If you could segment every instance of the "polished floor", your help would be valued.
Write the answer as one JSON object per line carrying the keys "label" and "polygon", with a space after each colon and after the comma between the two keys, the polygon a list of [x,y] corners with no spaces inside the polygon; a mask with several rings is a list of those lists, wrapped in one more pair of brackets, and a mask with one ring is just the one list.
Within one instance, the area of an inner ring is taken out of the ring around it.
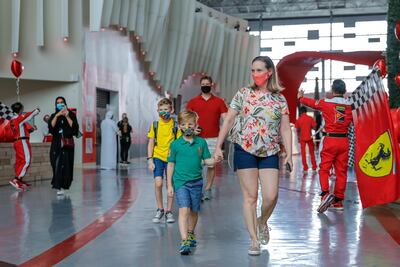
{"label": "polished floor", "polygon": [[247,256],[249,239],[243,223],[241,208],[241,193],[236,175],[224,164],[218,168],[212,200],[203,203],[197,231],[199,245],[191,256],[180,256],[177,252],[179,237],[177,224],[155,224],[151,222],[155,209],[152,175],[145,169],[144,161],[139,161],[117,171],[107,171],[92,169],[76,170],[72,188],[65,197],[57,197],[48,182],[35,184],[30,192],[17,193],[10,186],[0,187],[0,266],[138,266],[203,266],[207,267],[226,266],[388,266],[400,266],[400,205],[394,204],[362,210],[355,182],[348,182],[344,212],[316,213],[319,202],[319,187],[318,176],[310,173],[306,176],[301,172],[300,159],[295,157],[296,165],[292,175],[281,172],[278,204],[270,220],[271,240],[259,257]]}

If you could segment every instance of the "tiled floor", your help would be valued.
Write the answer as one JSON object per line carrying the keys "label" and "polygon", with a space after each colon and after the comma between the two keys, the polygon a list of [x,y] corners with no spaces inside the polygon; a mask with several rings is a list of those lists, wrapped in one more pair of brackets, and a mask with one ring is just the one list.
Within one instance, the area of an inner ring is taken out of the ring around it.
{"label": "tiled floor", "polygon": [[207,266],[351,266],[400,266],[400,205],[394,204],[361,210],[355,182],[349,182],[344,211],[319,214],[315,211],[319,203],[319,176],[310,174],[303,176],[300,166],[300,159],[295,157],[296,167],[292,175],[281,173],[279,200],[270,222],[271,240],[259,258],[246,255],[249,241],[241,212],[241,193],[236,176],[225,164],[218,169],[212,200],[203,203],[197,231],[199,244],[192,256],[180,256],[177,252],[179,237],[177,224],[153,224],[151,220],[155,211],[155,205],[152,175],[147,171],[143,162],[137,162],[117,171],[107,171],[92,169],[77,170],[72,187],[65,198],[58,198],[48,183],[35,184],[30,192],[17,193],[10,187],[0,187],[0,262],[24,266],[119,266]]}

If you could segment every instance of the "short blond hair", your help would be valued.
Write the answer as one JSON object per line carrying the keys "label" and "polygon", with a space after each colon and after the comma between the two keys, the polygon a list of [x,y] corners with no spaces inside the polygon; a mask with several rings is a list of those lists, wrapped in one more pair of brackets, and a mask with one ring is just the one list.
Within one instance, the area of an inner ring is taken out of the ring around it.
{"label": "short blond hair", "polygon": [[173,105],[173,104],[171,100],[167,98],[165,98],[161,99],[158,103],[158,107],[165,105],[169,105],[172,109]]}
{"label": "short blond hair", "polygon": [[188,122],[190,120],[194,120],[195,123],[197,123],[198,117],[197,113],[191,110],[184,110],[180,112],[178,116],[178,123],[180,124]]}

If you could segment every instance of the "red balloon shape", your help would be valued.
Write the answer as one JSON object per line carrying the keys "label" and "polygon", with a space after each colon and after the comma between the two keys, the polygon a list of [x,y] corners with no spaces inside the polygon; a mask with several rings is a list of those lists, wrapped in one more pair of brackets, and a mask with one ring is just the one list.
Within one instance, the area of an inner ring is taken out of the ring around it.
{"label": "red balloon shape", "polygon": [[400,41],[400,20],[396,22],[395,27],[395,34],[396,38]]}
{"label": "red balloon shape", "polygon": [[11,70],[15,77],[18,78],[20,77],[23,71],[23,67],[22,63],[16,60],[13,60],[11,66]]}
{"label": "red balloon shape", "polygon": [[395,77],[395,81],[398,87],[400,87],[400,73],[398,73]]}
{"label": "red balloon shape", "polygon": [[377,67],[380,71],[382,79],[383,78],[385,78],[387,74],[387,70],[386,61],[384,59],[380,59],[378,60],[374,63],[374,67]]}

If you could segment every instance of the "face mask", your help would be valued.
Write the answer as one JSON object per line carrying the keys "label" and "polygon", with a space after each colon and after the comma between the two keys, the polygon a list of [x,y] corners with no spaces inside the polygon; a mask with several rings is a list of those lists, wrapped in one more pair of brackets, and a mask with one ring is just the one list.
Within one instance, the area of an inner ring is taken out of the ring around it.
{"label": "face mask", "polygon": [[195,132],[195,129],[193,127],[189,127],[185,129],[184,129],[183,133],[184,135],[190,137],[188,136],[193,136]]}
{"label": "face mask", "polygon": [[165,120],[169,119],[171,115],[169,112],[161,111],[159,113],[160,118],[164,119]]}
{"label": "face mask", "polygon": [[210,92],[211,90],[211,86],[201,86],[201,91],[206,94]]}
{"label": "face mask", "polygon": [[270,73],[268,72],[260,74],[252,74],[252,77],[254,81],[257,86],[262,86],[266,84],[270,76]]}
{"label": "face mask", "polygon": [[57,103],[56,106],[57,110],[62,110],[65,106],[65,104],[63,103]]}

